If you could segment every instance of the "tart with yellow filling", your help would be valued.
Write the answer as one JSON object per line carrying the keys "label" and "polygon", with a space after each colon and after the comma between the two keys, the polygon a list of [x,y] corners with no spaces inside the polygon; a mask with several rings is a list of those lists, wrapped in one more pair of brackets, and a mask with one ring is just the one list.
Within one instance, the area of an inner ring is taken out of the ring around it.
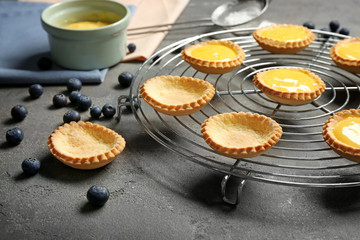
{"label": "tart with yellow filling", "polygon": [[183,60],[187,62],[195,69],[199,71],[204,73],[215,74],[223,74],[232,71],[241,65],[245,58],[245,54],[242,48],[238,45],[230,41],[218,40],[211,40],[192,45],[181,52],[181,56]]}
{"label": "tart with yellow filling", "polygon": [[296,53],[303,50],[315,40],[315,34],[309,29],[303,26],[298,25],[284,24],[276,24],[259,28],[253,32],[253,37],[263,49],[268,51],[272,53],[289,54]]}
{"label": "tart with yellow filling", "polygon": [[324,139],[329,146],[337,153],[341,156],[345,158],[356,162],[360,162],[360,109],[351,109],[349,110],[344,110],[336,113],[328,119],[323,127],[323,135]]}
{"label": "tart with yellow filling", "polygon": [[267,151],[278,142],[282,135],[282,128],[277,122],[270,118],[263,115],[255,114],[248,112],[233,112],[231,113],[224,113],[213,116],[204,121],[201,127],[202,136],[205,141],[213,150],[222,155],[233,158],[248,158],[255,157]]}
{"label": "tart with yellow filling", "polygon": [[162,113],[173,116],[180,116],[192,114],[200,110],[209,103],[215,94],[215,90],[212,84],[204,80],[196,78],[181,76],[172,76],[157,76],[146,81],[140,88],[140,95],[148,104],[156,110]]}
{"label": "tart with yellow filling", "polygon": [[48,146],[51,152],[58,160],[71,167],[78,169],[96,169],[108,164],[118,155],[122,152],[126,144],[124,138],[114,131],[106,127],[88,122],[78,121],[80,122],[75,122],[67,123],[54,130],[48,139]]}
{"label": "tart with yellow filling", "polygon": [[300,105],[305,104],[311,102],[319,96],[324,92],[326,86],[319,76],[307,70],[298,68],[275,68],[277,69],[266,70],[258,73],[254,76],[253,81],[254,85],[266,95],[266,96],[275,101],[282,104],[293,105]]}
{"label": "tart with yellow filling", "polygon": [[356,73],[360,73],[360,37],[356,37],[356,38],[345,39],[335,44],[330,50],[330,56],[335,63],[340,67],[350,72]]}

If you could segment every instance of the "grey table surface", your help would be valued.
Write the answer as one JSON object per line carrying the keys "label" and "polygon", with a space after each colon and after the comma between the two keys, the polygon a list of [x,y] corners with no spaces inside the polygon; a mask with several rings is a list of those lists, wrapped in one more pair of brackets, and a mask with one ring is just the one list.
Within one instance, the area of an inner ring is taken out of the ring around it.
{"label": "grey table surface", "polygon": [[[188,161],[162,146],[146,134],[131,113],[124,114],[120,123],[114,119],[93,121],[114,129],[126,139],[127,145],[124,152],[108,166],[92,171],[80,171],[67,167],[52,157],[47,147],[47,137],[61,123],[64,112],[72,107],[57,109],[52,108],[52,96],[65,90],[65,86],[46,86],[44,93],[39,99],[33,100],[29,98],[26,86],[16,87],[0,87],[0,119],[2,140],[0,147],[0,239],[359,239],[360,195],[360,188],[327,189],[299,188],[248,181],[245,186],[238,205],[231,207],[222,202],[220,191],[220,183],[222,174]],[[289,1],[285,0],[273,0],[263,18],[272,22],[301,24],[311,19],[320,28],[328,25],[330,20],[335,19],[340,21],[341,25],[350,28],[352,36],[360,36],[359,0],[330,1],[310,0]],[[94,103],[101,106],[106,103],[116,104],[118,95],[128,94],[129,88],[120,88],[116,77],[123,71],[136,72],[142,63],[120,63],[109,70],[105,82],[100,85],[87,85],[83,87],[82,92],[92,97]],[[212,11],[221,1],[192,0],[181,15],[179,21],[210,16]],[[102,208],[94,208],[86,202],[87,189],[94,184],[106,185],[111,193],[109,201]],[[178,32],[170,32],[162,43],[160,48],[180,39],[219,29],[214,27],[205,27]],[[21,163],[26,157],[38,157],[42,164],[40,172],[32,177],[27,177],[22,174]],[[5,131],[16,126],[22,128],[26,136],[20,146],[10,147],[5,143]],[[29,114],[23,122],[12,122],[9,109],[16,104],[23,104],[28,108]],[[89,120],[88,112],[82,112],[82,120]]]}

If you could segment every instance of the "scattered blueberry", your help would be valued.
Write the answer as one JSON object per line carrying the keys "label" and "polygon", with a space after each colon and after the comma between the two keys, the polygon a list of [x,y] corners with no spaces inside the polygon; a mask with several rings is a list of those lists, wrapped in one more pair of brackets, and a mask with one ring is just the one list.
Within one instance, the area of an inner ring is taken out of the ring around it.
{"label": "scattered blueberry", "polygon": [[341,28],[339,31],[340,34],[346,35],[350,35],[350,33],[349,29],[345,28]]}
{"label": "scattered blueberry", "polygon": [[78,111],[74,110],[70,110],[68,111],[64,114],[63,119],[64,123],[71,123],[69,122],[74,121],[76,122],[80,121],[81,117]]}
{"label": "scattered blueberry", "polygon": [[66,106],[67,102],[67,97],[63,94],[59,93],[61,94],[56,94],[53,98],[53,104],[56,108],[60,108]]}
{"label": "scattered blueberry", "polygon": [[332,20],[329,24],[330,30],[333,32],[337,32],[338,28],[339,30],[340,24],[337,20]]}
{"label": "scattered blueberry", "polygon": [[52,63],[51,59],[50,59],[46,57],[42,57],[38,60],[37,65],[40,70],[50,70],[52,66]]}
{"label": "scattered blueberry", "polygon": [[129,72],[124,72],[122,73],[118,76],[118,78],[119,84],[123,86],[124,87],[129,87],[131,85],[133,78],[133,74]]}
{"label": "scattered blueberry", "polygon": [[78,99],[82,94],[78,91],[72,91],[69,95],[69,99],[72,104],[76,105],[76,103]]}
{"label": "scattered blueberry", "polygon": [[136,49],[136,45],[134,43],[130,43],[130,45],[129,43],[127,47],[129,51],[131,53],[133,53]]}
{"label": "scattered blueberry", "polygon": [[90,109],[90,114],[92,118],[98,119],[101,115],[102,110],[101,109],[100,107],[94,105],[94,107],[93,105]]}
{"label": "scattered blueberry", "polygon": [[70,78],[67,82],[67,88],[68,92],[77,91],[81,90],[82,86],[82,82],[79,79],[75,78]]}
{"label": "scattered blueberry", "polygon": [[116,111],[115,107],[110,104],[105,104],[102,109],[102,114],[103,112],[104,117],[108,118],[112,118],[115,115]]}
{"label": "scattered blueberry", "polygon": [[85,110],[89,109],[92,104],[92,101],[90,97],[86,95],[82,95],[77,99],[76,103],[77,107],[81,110]]}
{"label": "scattered blueberry", "polygon": [[39,98],[43,93],[43,87],[39,84],[34,84],[30,86],[28,90],[31,97],[34,98]]}
{"label": "scattered blueberry", "polygon": [[21,166],[24,173],[31,176],[36,174],[39,171],[40,167],[40,161],[36,158],[26,158],[22,163],[22,165]]}
{"label": "scattered blueberry", "polygon": [[[324,27],[320,29],[321,31],[326,32],[331,32],[329,28],[325,27]],[[331,36],[327,34],[322,34],[320,35],[324,38],[328,38]]]}
{"label": "scattered blueberry", "polygon": [[11,110],[11,114],[13,119],[17,121],[21,121],[22,120],[27,116],[28,112],[27,108],[25,106],[19,105],[14,106]]}
{"label": "scattered blueberry", "polygon": [[158,59],[161,57],[158,55],[156,55],[152,60],[153,64],[154,62],[156,66],[158,64],[162,61]]}
{"label": "scattered blueberry", "polygon": [[7,142],[13,145],[18,145],[23,140],[24,136],[24,135],[23,131],[19,128],[16,127],[11,129],[6,132],[6,138]]}
{"label": "scattered blueberry", "polygon": [[110,194],[110,193],[107,188],[103,186],[93,185],[94,186],[90,187],[87,193],[87,198],[90,203],[95,206],[102,206],[108,201]]}
{"label": "scattered blueberry", "polygon": [[185,48],[185,46],[181,46],[183,47],[180,47],[174,50],[173,52],[177,54],[181,53]]}
{"label": "scattered blueberry", "polygon": [[315,29],[315,24],[313,22],[309,21],[308,21],[304,23],[303,22],[303,26],[308,28],[311,29]]}

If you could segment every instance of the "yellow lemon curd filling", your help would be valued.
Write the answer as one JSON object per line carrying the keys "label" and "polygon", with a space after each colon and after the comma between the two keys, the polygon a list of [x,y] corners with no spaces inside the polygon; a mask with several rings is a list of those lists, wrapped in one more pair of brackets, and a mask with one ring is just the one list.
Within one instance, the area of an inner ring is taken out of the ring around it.
{"label": "yellow lemon curd filling", "polygon": [[334,134],[337,139],[343,143],[351,146],[356,148],[360,148],[360,117],[347,117],[339,122],[334,128]]}
{"label": "yellow lemon curd filling", "polygon": [[360,42],[351,42],[349,43],[339,47],[337,51],[340,56],[347,59],[354,60],[360,60]]}
{"label": "yellow lemon curd filling", "polygon": [[196,48],[191,51],[191,55],[194,57],[205,60],[212,61],[226,61],[234,59],[237,57],[237,52],[233,49],[227,46],[218,44],[208,44],[210,45],[206,45],[199,47]]}
{"label": "yellow lemon curd filling", "polygon": [[111,22],[99,21],[81,21],[73,23],[72,23],[64,27],[71,29],[90,29],[102,27],[106,26],[111,24]]}
{"label": "yellow lemon curd filling", "polygon": [[275,70],[270,70],[266,72],[262,75],[262,79],[266,85],[272,88],[280,91],[291,92],[309,92],[315,90],[317,85],[317,82],[307,74],[303,72],[292,69],[273,69]]}
{"label": "yellow lemon curd filling", "polygon": [[306,31],[300,28],[294,27],[290,27],[281,26],[277,27],[271,28],[261,31],[261,36],[269,38],[276,40],[285,41],[294,41],[301,40],[305,39],[307,35],[308,35]]}

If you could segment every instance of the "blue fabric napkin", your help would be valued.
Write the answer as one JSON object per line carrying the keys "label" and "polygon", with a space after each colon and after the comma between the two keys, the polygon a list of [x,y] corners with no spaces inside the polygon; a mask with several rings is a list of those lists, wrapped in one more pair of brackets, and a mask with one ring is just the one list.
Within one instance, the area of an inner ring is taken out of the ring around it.
{"label": "blue fabric napkin", "polygon": [[0,1],[0,85],[12,85],[41,83],[45,85],[50,84],[64,84],[70,78],[78,78],[84,83],[99,83],[103,82],[108,69],[85,71],[79,71],[67,70],[53,63],[50,70],[43,71],[38,68],[37,63],[40,58],[45,56],[51,58],[47,34],[42,28],[40,18],[41,12],[50,4],[46,3],[24,2]]}

